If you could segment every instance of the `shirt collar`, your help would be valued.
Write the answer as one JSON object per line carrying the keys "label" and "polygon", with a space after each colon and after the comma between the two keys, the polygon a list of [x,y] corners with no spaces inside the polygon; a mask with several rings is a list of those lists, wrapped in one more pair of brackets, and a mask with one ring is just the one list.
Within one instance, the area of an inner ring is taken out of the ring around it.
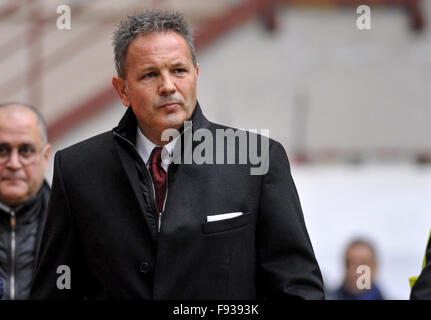
{"label": "shirt collar", "polygon": [[[136,142],[135,146],[139,154],[144,162],[148,167],[149,164],[149,158],[153,149],[158,146],[149,140],[141,131],[137,125]],[[169,165],[170,156],[172,156],[175,144],[180,134],[167,144],[163,146],[167,152],[162,152],[162,165],[166,172]]]}

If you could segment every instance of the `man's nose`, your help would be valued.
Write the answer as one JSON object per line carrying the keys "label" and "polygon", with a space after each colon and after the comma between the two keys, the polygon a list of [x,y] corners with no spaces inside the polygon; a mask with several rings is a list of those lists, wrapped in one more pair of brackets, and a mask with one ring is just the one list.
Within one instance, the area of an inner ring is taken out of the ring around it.
{"label": "man's nose", "polygon": [[22,166],[22,165],[19,158],[18,152],[14,150],[12,150],[9,158],[6,164],[7,166],[7,168],[14,170],[20,169]]}
{"label": "man's nose", "polygon": [[172,78],[170,74],[165,74],[167,73],[163,74],[162,73],[161,80],[162,82],[159,88],[159,95],[169,95],[175,92],[176,90],[176,88]]}

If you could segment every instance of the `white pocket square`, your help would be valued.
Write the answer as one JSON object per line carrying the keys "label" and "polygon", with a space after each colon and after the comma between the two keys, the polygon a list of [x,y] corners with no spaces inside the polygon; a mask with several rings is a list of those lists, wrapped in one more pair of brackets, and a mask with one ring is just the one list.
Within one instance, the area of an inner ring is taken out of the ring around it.
{"label": "white pocket square", "polygon": [[227,213],[223,214],[213,215],[207,216],[207,222],[211,222],[223,220],[230,219],[243,215],[243,212],[233,212],[231,213]]}

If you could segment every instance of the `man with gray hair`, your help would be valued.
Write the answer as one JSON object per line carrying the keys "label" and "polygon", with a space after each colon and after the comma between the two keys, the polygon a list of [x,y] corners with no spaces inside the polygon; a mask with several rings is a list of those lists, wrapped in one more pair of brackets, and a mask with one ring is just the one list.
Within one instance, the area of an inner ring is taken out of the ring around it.
{"label": "man with gray hair", "polygon": [[[244,136],[256,142],[256,149],[268,166],[268,171],[258,175],[251,175],[252,161],[236,164],[214,162],[226,148],[209,151],[219,130],[235,130],[207,121],[195,96],[199,70],[190,29],[182,15],[174,12],[148,11],[131,16],[119,26],[114,34],[114,53],[118,76],[113,78],[112,83],[127,111],[115,129],[57,152],[55,158],[53,185],[47,220],[31,297],[37,299],[230,299],[287,298],[320,299],[324,297],[322,278],[305,225],[299,201],[284,148],[278,142],[245,132]],[[208,148],[203,152],[195,137],[204,132]],[[194,156],[205,152],[206,162],[197,162]],[[238,159],[240,147],[235,144],[233,159]],[[179,154],[181,162],[170,161],[172,154]],[[176,133],[165,139],[169,130]],[[193,153],[192,162],[184,161]]]}
{"label": "man with gray hair", "polygon": [[0,276],[4,281],[4,294],[3,299],[26,299],[30,292],[34,269],[44,221],[46,216],[48,200],[50,189],[44,178],[50,156],[50,146],[47,142],[46,126],[42,116],[38,110],[32,106],[19,103],[5,103],[0,105]]}

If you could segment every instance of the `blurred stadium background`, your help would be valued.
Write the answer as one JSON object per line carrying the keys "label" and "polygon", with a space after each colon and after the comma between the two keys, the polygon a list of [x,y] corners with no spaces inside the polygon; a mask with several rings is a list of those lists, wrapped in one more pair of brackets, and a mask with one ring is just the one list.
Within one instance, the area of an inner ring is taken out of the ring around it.
{"label": "blurred stadium background", "polygon": [[[431,16],[431,0],[224,0],[210,1],[188,0],[0,0],[0,101],[23,101],[37,106],[47,118],[53,152],[115,126],[125,110],[111,86],[114,70],[111,36],[116,24],[128,14],[148,8],[168,8],[182,11],[194,27],[200,67],[198,86],[198,98],[208,118],[212,121],[247,129],[270,129],[270,137],[282,142],[288,153],[310,235],[328,289],[339,285],[343,275],[342,252],[350,239],[356,236],[368,237],[376,244],[379,258],[378,282],[389,299],[408,299],[410,290],[408,277],[419,274],[430,226],[431,210],[431,32],[427,22]],[[363,3],[371,7],[371,30],[358,30],[356,8]],[[57,30],[58,5],[68,5],[71,10],[71,30]],[[52,178],[52,163],[46,176],[49,182]]]}

